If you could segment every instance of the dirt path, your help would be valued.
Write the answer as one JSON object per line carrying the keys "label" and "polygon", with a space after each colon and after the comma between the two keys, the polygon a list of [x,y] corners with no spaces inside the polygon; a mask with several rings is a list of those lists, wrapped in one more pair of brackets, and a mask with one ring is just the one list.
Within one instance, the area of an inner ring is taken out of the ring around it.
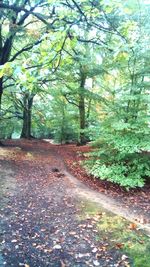
{"label": "dirt path", "polygon": [[96,221],[91,218],[82,218],[81,213],[82,213],[83,199],[94,200],[95,203],[100,203],[105,208],[111,207],[111,211],[118,213],[121,207],[116,207],[115,203],[111,203],[103,196],[87,188],[67,172],[63,162],[54,150],[52,146],[42,142],[28,142],[23,145],[18,143],[14,145],[22,148],[4,148],[5,153],[0,160],[3,189],[1,196],[1,200],[6,200],[1,203],[0,223],[1,229],[0,235],[1,243],[0,266],[12,267],[17,267],[21,266],[28,267],[47,267],[51,266],[56,267],[58,266],[63,267],[68,266],[72,267],[97,266],[108,267],[127,266],[127,263],[123,260],[121,251],[108,246],[108,241],[103,238],[98,238],[98,232],[96,228]]}
{"label": "dirt path", "polygon": [[83,199],[85,199],[94,202],[95,204],[96,205],[105,209],[117,215],[121,216],[126,219],[132,222],[137,224],[139,229],[143,229],[144,230],[149,234],[150,234],[150,224],[148,220],[147,219],[145,224],[145,221],[142,223],[139,222],[143,221],[143,217],[141,214],[141,212],[139,213],[136,211],[133,212],[133,209],[126,208],[121,204],[123,203],[119,202],[112,198],[104,195],[104,194],[92,190],[82,183],[75,177],[69,173],[67,172],[65,172],[68,177],[72,182],[75,186],[74,192],[80,197]]}

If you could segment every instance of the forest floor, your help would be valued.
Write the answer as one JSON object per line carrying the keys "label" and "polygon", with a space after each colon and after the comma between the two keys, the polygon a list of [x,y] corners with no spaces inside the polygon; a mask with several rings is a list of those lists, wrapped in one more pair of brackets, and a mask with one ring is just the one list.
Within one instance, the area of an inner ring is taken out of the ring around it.
{"label": "forest floor", "polygon": [[[5,141],[6,146],[0,149],[0,239],[1,243],[0,250],[0,266],[13,267],[47,267],[51,266],[56,267],[82,267],[86,266],[117,267],[121,266],[126,267],[132,266],[139,267],[149,267],[150,257],[149,227],[150,211],[150,197],[148,193],[150,188],[148,185],[143,189],[139,190],[133,190],[129,193],[122,189],[109,183],[94,180],[86,174],[85,170],[80,166],[79,162],[84,159],[84,153],[90,149],[87,146],[83,147],[77,147],[74,145],[53,145],[47,142],[35,140],[30,141],[22,140]],[[139,229],[145,227],[146,231]]]}

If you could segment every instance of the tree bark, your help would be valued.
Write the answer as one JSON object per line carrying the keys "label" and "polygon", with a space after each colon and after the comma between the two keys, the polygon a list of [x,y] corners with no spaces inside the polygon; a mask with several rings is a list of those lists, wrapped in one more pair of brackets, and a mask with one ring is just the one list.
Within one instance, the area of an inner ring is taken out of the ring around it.
{"label": "tree bark", "polygon": [[67,141],[63,139],[65,139],[65,128],[64,130],[65,124],[65,112],[64,107],[63,105],[62,116],[61,129],[61,139],[60,137],[61,145],[62,145],[64,141]]}
{"label": "tree bark", "polygon": [[84,89],[85,85],[86,77],[84,74],[81,74],[81,82],[79,90],[79,118],[80,128],[79,145],[83,145],[86,144],[86,140],[84,131],[86,126],[85,111],[85,87]]}
{"label": "tree bark", "polygon": [[2,100],[3,90],[3,78],[0,78],[0,113],[1,111]]}
{"label": "tree bark", "polygon": [[23,125],[21,134],[21,138],[23,138],[30,139],[31,137],[31,128],[32,114],[32,110],[33,100],[34,96],[29,96],[27,93],[24,98],[24,102],[23,119]]}
{"label": "tree bark", "polygon": [[[1,108],[2,102],[3,88],[3,78],[0,78],[0,118],[1,116]],[[4,146],[2,142],[1,141],[0,139],[0,146]],[[0,122],[1,124],[1,119]],[[1,135],[0,138],[1,140]]]}

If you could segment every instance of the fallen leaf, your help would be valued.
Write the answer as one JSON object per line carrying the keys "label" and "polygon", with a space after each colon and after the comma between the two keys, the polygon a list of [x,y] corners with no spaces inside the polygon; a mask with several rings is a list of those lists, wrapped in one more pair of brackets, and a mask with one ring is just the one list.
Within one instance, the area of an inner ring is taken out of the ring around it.
{"label": "fallen leaf", "polygon": [[123,243],[116,243],[115,246],[116,248],[121,249],[125,246],[124,245]]}
{"label": "fallen leaf", "polygon": [[44,249],[44,252],[47,253],[48,252],[50,253],[54,250],[51,249]]}
{"label": "fallen leaf", "polygon": [[72,231],[68,233],[70,234],[68,235],[76,235],[76,232]]}
{"label": "fallen leaf", "polygon": [[52,248],[54,249],[58,249],[58,250],[62,248],[59,244],[57,244]]}
{"label": "fallen leaf", "polygon": [[61,267],[66,267],[65,263],[61,260],[60,259],[61,265]]}
{"label": "fallen leaf", "polygon": [[131,223],[128,228],[131,230],[135,230],[137,228],[137,224],[133,223]]}
{"label": "fallen leaf", "polygon": [[95,253],[99,250],[97,248],[93,248],[92,252]]}
{"label": "fallen leaf", "polygon": [[121,258],[123,262],[125,260],[128,259],[128,256],[124,255],[123,254]]}
{"label": "fallen leaf", "polygon": [[96,260],[93,261],[94,266],[100,266],[99,262]]}

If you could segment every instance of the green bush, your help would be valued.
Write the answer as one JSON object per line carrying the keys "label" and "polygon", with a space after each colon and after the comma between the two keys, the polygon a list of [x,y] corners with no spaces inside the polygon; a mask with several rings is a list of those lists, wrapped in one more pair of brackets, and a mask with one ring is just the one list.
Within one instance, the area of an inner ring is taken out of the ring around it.
{"label": "green bush", "polygon": [[122,120],[119,121],[117,116],[115,117],[109,117],[101,126],[100,137],[93,145],[96,149],[90,153],[91,160],[87,161],[85,165],[89,173],[98,178],[102,180],[107,180],[118,184],[128,189],[136,187],[143,187],[147,178],[150,177],[150,154],[146,151],[150,150],[149,133],[149,125],[140,118],[136,121],[133,117],[128,123],[122,122]]}

